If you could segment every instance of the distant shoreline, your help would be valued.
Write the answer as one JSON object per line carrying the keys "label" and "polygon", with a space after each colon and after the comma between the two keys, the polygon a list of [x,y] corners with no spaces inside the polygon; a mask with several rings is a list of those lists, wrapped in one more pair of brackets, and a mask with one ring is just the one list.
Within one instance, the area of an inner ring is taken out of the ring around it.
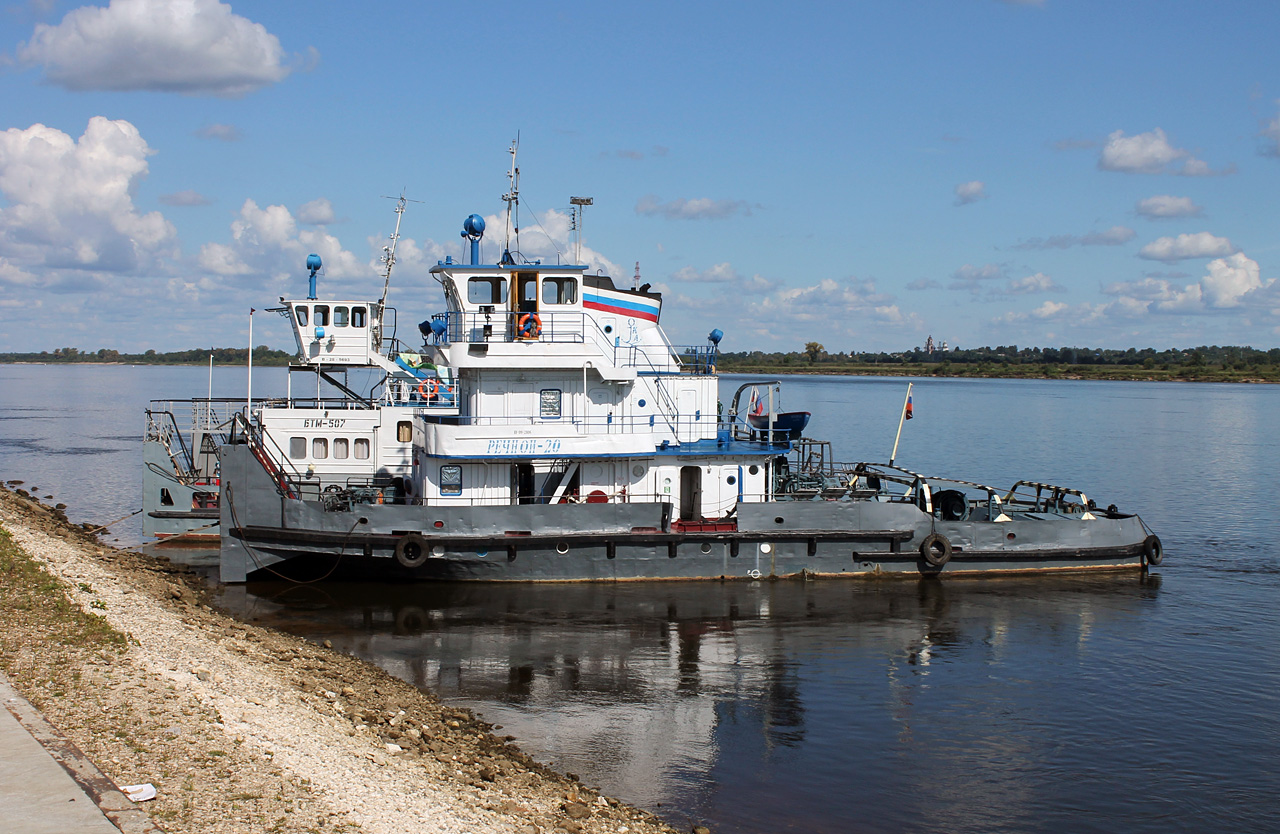
{"label": "distant shoreline", "polygon": [[[961,378],[978,379],[1020,379],[1090,381],[1210,382],[1215,383],[1280,384],[1280,372],[1268,377],[1243,371],[1202,368],[1153,369],[1090,365],[1065,365],[1048,373],[1031,369],[1038,366],[1010,365],[984,370],[953,365],[943,371],[937,363],[904,365],[862,365],[825,367],[821,365],[802,367],[778,366],[736,366],[722,363],[718,369],[723,374],[831,376],[901,377],[947,379]],[[0,365],[171,367],[208,367],[208,362],[157,362],[85,360],[66,361],[0,360]],[[272,358],[254,362],[256,367],[286,367],[288,362]],[[222,368],[246,367],[244,362],[215,362],[213,367]]]}
{"label": "distant shoreline", "polygon": [[739,366],[721,363],[717,369],[724,374],[899,377],[945,379],[1022,379],[1090,381],[1212,382],[1217,383],[1280,384],[1280,369],[1267,368],[1273,373],[1262,375],[1255,372],[1201,368],[1149,369],[1138,367],[1083,365],[1066,365],[1045,374],[1035,366],[1003,365],[983,370],[953,365],[943,371],[938,364],[837,366],[833,367]]}

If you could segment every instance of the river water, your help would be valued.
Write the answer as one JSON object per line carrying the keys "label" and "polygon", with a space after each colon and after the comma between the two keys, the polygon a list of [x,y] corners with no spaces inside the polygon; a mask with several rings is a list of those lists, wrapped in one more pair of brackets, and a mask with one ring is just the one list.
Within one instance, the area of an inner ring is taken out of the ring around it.
{"label": "river water", "polygon": [[[331,582],[308,586],[256,583],[223,589],[223,604],[241,617],[334,643],[456,703],[472,706],[537,757],[681,825],[701,821],[718,832],[1273,832],[1280,803],[1280,659],[1273,627],[1280,590],[1280,520],[1273,472],[1280,461],[1280,386],[1064,381],[920,380],[897,460],[912,469],[1007,486],[1020,477],[1079,486],[1100,503],[1138,511],[1165,541],[1166,562],[1150,575],[930,581],[701,583],[496,587]],[[137,508],[143,401],[153,397],[205,395],[206,369],[0,366],[0,478],[23,480],[66,504],[73,520],[110,521]],[[833,440],[842,459],[887,459],[907,384],[905,380],[803,376],[785,380],[783,407],[815,414],[808,435]],[[217,370],[214,396],[240,396],[245,372]],[[255,371],[255,393],[277,393],[283,373]],[[128,520],[115,527],[122,543],[137,540]],[[725,405],[741,378],[721,381]]]}

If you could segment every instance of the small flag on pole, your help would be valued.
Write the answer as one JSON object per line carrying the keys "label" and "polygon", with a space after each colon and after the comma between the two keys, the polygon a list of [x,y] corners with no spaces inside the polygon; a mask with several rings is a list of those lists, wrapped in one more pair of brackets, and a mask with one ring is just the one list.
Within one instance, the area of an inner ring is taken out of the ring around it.
{"label": "small flag on pole", "polygon": [[905,419],[909,420],[913,418],[913,408],[912,397],[913,396],[909,395],[905,407]]}

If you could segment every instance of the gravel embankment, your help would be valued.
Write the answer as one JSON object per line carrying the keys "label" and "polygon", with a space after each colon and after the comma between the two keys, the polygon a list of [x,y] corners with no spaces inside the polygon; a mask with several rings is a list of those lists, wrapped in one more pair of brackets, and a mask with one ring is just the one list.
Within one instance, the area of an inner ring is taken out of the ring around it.
{"label": "gravel embankment", "polygon": [[[49,605],[26,605],[0,620],[0,663],[18,689],[119,785],[152,782],[160,795],[143,807],[169,832],[447,832],[671,834],[674,830],[651,815],[602,796],[534,762],[467,711],[452,708],[360,660],[275,631],[237,622],[205,605],[202,582],[166,562],[104,546],[37,501],[0,487],[0,521],[17,547],[61,581],[39,591],[52,595]],[[59,640],[49,619],[61,594],[127,640]]]}

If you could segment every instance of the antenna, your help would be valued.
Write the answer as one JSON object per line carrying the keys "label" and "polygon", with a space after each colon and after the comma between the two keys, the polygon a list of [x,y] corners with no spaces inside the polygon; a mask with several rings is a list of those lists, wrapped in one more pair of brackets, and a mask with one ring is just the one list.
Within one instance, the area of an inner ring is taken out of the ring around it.
{"label": "antenna", "polygon": [[511,166],[508,175],[510,183],[510,191],[502,196],[502,200],[507,203],[507,217],[506,240],[504,246],[504,261],[509,261],[510,243],[512,228],[512,212],[514,206],[515,214],[514,228],[516,239],[516,248],[519,252],[519,221],[518,216],[519,194],[519,169],[517,165],[517,156],[519,144],[519,132],[508,150],[511,155]]}
{"label": "antenna", "polygon": [[384,308],[389,288],[389,282],[392,270],[396,260],[395,253],[399,237],[399,232],[402,218],[407,202],[421,203],[421,201],[407,199],[403,193],[397,198],[383,195],[383,198],[397,200],[395,211],[397,218],[394,232],[390,237],[390,244],[383,247],[383,253],[380,260],[384,267],[384,287],[381,299],[378,306],[380,310]]}
{"label": "antenna", "polygon": [[633,289],[639,289],[641,279],[640,266],[638,260],[635,264],[635,269],[633,281]]}
{"label": "antenna", "polygon": [[576,241],[575,264],[582,264],[581,252],[583,220],[583,210],[585,206],[593,205],[593,198],[589,197],[571,197],[570,202],[573,209],[573,228],[576,233]]}

